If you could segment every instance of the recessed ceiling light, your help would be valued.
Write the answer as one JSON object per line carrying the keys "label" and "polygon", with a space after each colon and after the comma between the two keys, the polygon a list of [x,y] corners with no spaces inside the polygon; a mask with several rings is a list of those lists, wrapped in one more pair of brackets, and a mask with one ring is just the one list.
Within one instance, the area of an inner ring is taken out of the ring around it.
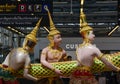
{"label": "recessed ceiling light", "polygon": [[20,2],[22,0],[16,0]]}

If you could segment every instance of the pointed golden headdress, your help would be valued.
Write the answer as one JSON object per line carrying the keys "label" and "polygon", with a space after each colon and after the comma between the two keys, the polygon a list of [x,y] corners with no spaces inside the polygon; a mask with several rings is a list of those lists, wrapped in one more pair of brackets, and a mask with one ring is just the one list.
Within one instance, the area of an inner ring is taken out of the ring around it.
{"label": "pointed golden headdress", "polygon": [[56,28],[52,20],[51,15],[47,6],[44,6],[45,9],[48,13],[50,25],[50,30],[48,36],[52,36],[57,34],[61,34],[60,33]]}
{"label": "pointed golden headdress", "polygon": [[25,38],[32,41],[36,43],[37,41],[36,34],[39,28],[40,23],[42,19],[43,18],[40,18],[33,30],[32,30],[30,34],[26,35],[26,37]]}
{"label": "pointed golden headdress", "polygon": [[81,0],[81,4],[80,15],[80,33],[85,32],[91,30],[93,30],[93,28],[89,26],[87,22],[86,21],[86,17],[83,11],[83,6],[84,0]]}

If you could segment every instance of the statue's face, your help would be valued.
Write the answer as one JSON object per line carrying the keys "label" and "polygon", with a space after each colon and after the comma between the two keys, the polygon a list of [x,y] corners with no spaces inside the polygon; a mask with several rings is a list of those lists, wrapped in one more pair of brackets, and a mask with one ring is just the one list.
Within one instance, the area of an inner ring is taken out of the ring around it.
{"label": "statue's face", "polygon": [[62,39],[60,34],[56,34],[56,36],[55,34],[53,38],[54,42],[54,43],[59,44],[61,43]]}
{"label": "statue's face", "polygon": [[36,43],[30,40],[27,40],[25,47],[29,52],[29,53],[33,53],[34,49],[34,47],[36,44]]}
{"label": "statue's face", "polygon": [[29,40],[27,41],[27,45],[29,48],[33,48],[36,44],[35,42]]}
{"label": "statue's face", "polygon": [[93,41],[95,37],[95,36],[93,32],[94,31],[89,31],[88,34],[88,39],[91,41]]}

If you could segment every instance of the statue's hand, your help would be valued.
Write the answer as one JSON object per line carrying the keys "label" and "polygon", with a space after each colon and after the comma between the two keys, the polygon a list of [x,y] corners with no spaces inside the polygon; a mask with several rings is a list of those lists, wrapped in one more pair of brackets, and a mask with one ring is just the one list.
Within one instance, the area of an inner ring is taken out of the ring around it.
{"label": "statue's hand", "polygon": [[35,82],[37,82],[41,79],[43,78],[35,78]]}
{"label": "statue's hand", "polygon": [[117,68],[117,72],[120,72],[120,68],[118,66]]}
{"label": "statue's hand", "polygon": [[62,75],[62,71],[57,69],[55,69],[56,74],[61,75]]}

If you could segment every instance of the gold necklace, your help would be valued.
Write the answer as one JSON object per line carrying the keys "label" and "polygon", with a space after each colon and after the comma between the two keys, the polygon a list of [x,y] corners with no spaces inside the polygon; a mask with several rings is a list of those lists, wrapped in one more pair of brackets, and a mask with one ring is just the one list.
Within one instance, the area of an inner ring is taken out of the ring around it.
{"label": "gold necklace", "polygon": [[79,47],[83,47],[91,45],[90,43],[82,43],[84,44],[80,44]]}
{"label": "gold necklace", "polygon": [[49,47],[49,49],[52,54],[54,59],[58,59],[59,57],[60,56],[61,56],[62,49],[60,49],[62,48],[54,49],[51,47]]}
{"label": "gold necklace", "polygon": [[19,53],[20,52],[29,53],[25,48],[18,48]]}

